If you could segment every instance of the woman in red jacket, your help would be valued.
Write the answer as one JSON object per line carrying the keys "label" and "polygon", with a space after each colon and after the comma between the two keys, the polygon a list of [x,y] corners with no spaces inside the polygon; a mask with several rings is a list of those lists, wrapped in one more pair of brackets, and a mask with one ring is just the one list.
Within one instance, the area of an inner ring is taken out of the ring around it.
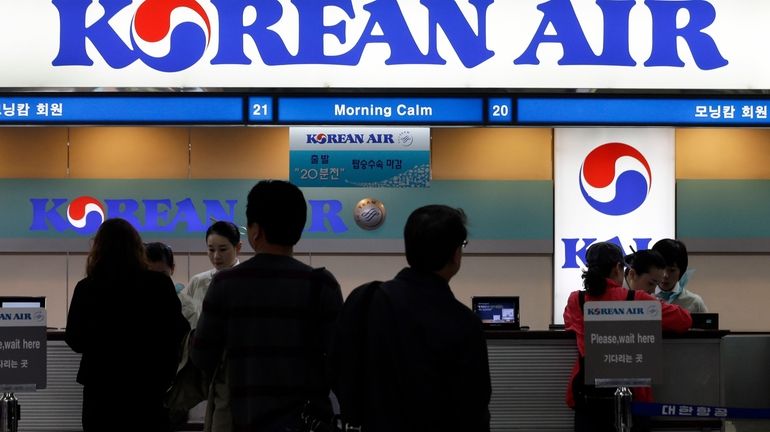
{"label": "woman in red jacket", "polygon": [[[584,319],[580,296],[585,302],[592,301],[657,300],[644,291],[630,291],[622,286],[624,274],[624,265],[623,252],[617,245],[607,242],[595,243],[588,248],[586,255],[587,270],[582,275],[585,292],[575,291],[571,293],[564,311],[565,330],[575,331],[579,355],[572,372],[567,391],[567,404],[575,410],[574,431],[579,432],[587,431],[596,432],[614,432],[613,389],[599,389],[584,384],[584,375],[582,370],[583,358],[585,354],[584,335]],[[662,308],[662,327],[664,331],[684,332],[691,327],[692,321],[689,312],[677,306],[663,303]],[[652,402],[651,387],[637,387],[632,389],[634,401]],[[643,419],[634,418],[632,431],[636,432],[648,430],[648,426]]]}

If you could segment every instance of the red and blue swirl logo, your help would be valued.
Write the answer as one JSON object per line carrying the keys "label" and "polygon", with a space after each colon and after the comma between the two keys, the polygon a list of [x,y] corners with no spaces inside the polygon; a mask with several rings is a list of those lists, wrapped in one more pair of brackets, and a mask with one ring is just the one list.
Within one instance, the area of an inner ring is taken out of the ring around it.
{"label": "red and blue swirl logo", "polygon": [[89,196],[81,196],[73,200],[69,205],[67,209],[67,218],[70,224],[79,232],[95,232],[105,219],[105,211],[101,202],[94,198]]}
{"label": "red and blue swirl logo", "polygon": [[581,192],[587,203],[596,210],[606,215],[619,216],[631,213],[642,205],[648,197],[652,182],[652,176],[650,166],[647,160],[636,148],[624,143],[607,143],[596,148],[589,153],[581,166],[579,183]]}
{"label": "red and blue swirl logo", "polygon": [[[173,72],[184,70],[196,63],[203,55],[209,43],[211,34],[211,25],[208,15],[201,5],[195,0],[145,0],[138,8],[135,14],[132,26],[134,30],[131,34],[131,41],[135,51],[144,63],[160,71]],[[198,23],[190,21],[178,23],[172,30],[172,14],[176,11],[190,10],[200,18],[205,29]],[[134,35],[142,41],[149,45],[159,44],[168,38],[169,42],[168,53],[161,56],[154,56],[146,53],[150,47],[146,46],[142,50]]]}

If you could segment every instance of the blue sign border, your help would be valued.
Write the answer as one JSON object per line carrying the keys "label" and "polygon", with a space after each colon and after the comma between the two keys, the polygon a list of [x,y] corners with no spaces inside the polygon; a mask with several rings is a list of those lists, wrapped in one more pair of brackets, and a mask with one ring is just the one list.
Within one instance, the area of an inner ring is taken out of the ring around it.
{"label": "blue sign border", "polygon": [[[0,125],[269,125],[280,126],[325,124],[333,125],[498,126],[602,126],[609,125],[753,127],[770,126],[770,98],[757,95],[739,95],[724,97],[705,95],[681,97],[669,95],[636,96],[620,94],[583,95],[529,94],[510,94],[503,91],[467,94],[446,92],[437,94],[404,90],[400,93],[370,93],[365,96],[344,94],[273,91],[266,93],[226,92],[208,93],[130,92],[74,92],[0,93]],[[398,112],[398,105],[417,109],[413,115]],[[52,114],[52,104],[66,103],[63,112]],[[334,113],[335,104],[344,106],[352,115]],[[391,110],[389,115],[382,115],[385,108]],[[13,110],[12,118],[4,115]]]}

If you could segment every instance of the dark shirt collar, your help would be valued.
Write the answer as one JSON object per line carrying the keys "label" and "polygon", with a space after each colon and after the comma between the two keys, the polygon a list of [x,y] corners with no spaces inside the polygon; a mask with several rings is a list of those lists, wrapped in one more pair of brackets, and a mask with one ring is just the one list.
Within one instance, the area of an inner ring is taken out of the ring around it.
{"label": "dark shirt collar", "polygon": [[410,267],[406,267],[399,272],[394,279],[404,281],[413,284],[441,290],[445,290],[451,294],[451,289],[447,281],[433,272],[421,271]]}

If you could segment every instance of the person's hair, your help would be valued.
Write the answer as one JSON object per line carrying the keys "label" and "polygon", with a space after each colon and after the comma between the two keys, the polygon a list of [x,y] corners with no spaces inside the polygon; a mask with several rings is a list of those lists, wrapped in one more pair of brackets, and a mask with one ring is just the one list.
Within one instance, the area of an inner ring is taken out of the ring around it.
{"label": "person's hair", "polygon": [[219,235],[227,239],[233,246],[237,246],[240,241],[240,232],[238,228],[234,223],[227,221],[216,221],[207,229],[205,239],[208,240],[209,235],[215,234]]}
{"label": "person's hair", "polygon": [[661,239],[653,245],[652,249],[660,253],[665,261],[665,266],[672,266],[676,264],[680,271],[680,278],[686,272],[688,265],[688,254],[685,244],[679,240],[673,239]]}
{"label": "person's hair", "polygon": [[264,234],[267,242],[271,244],[285,246],[293,246],[299,241],[306,222],[307,214],[307,205],[302,191],[295,185],[286,181],[276,180],[264,180],[257,183],[248,194],[246,211],[247,225],[257,224]]}
{"label": "person's hair", "polygon": [[413,268],[425,271],[437,271],[443,268],[451,259],[457,248],[463,244],[467,237],[467,231],[466,227],[467,219],[465,213],[461,210],[442,205],[427,205],[414,210],[407,219],[404,230],[404,238],[406,258],[409,265]]}
{"label": "person's hair", "polygon": [[625,257],[625,262],[629,269],[633,269],[637,275],[642,275],[648,273],[653,268],[664,269],[666,265],[664,259],[660,253],[654,250],[641,250]]}
{"label": "person's hair", "polygon": [[147,269],[144,246],[137,230],[125,219],[113,218],[104,221],[99,228],[94,238],[90,252],[87,259],[86,272],[87,276],[105,279],[116,280],[131,279],[142,270]]}
{"label": "person's hair", "polygon": [[586,291],[589,295],[596,296],[602,295],[606,290],[607,285],[606,280],[611,274],[618,263],[623,263],[623,253],[620,247],[612,243],[606,242],[599,242],[591,245],[586,252],[586,261],[587,269],[582,273],[583,284]]}
{"label": "person's hair", "polygon": [[174,269],[174,257],[173,252],[169,246],[161,242],[152,242],[145,244],[146,259],[150,262],[164,262],[169,268]]}

